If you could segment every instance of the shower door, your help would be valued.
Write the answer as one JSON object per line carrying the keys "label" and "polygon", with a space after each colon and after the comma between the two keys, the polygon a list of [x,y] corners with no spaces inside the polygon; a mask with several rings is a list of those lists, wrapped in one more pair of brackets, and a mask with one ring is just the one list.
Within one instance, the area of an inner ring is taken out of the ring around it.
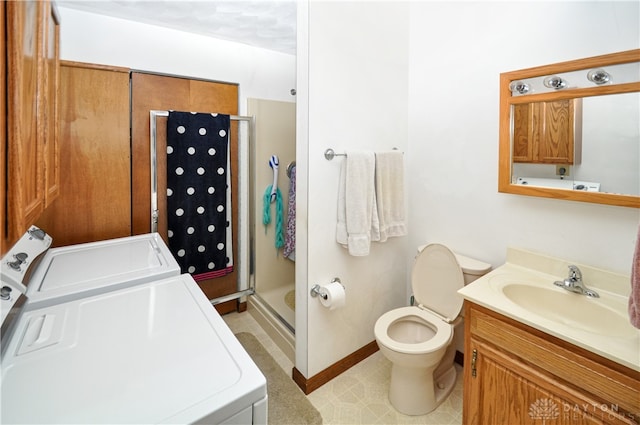
{"label": "shower door", "polygon": [[[295,328],[295,264],[292,258],[284,258],[283,249],[277,249],[275,245],[276,217],[276,202],[265,205],[265,191],[273,182],[273,170],[269,164],[270,156],[275,155],[279,157],[278,178],[278,187],[281,193],[283,209],[282,218],[284,231],[286,232],[290,182],[286,169],[295,159],[295,103],[258,99],[248,99],[248,113],[255,117],[255,148],[252,153],[253,193],[252,198],[254,207],[252,215],[253,219],[254,285],[256,295],[267,310],[293,332]],[[271,222],[266,226],[262,223],[266,207],[270,210]]]}

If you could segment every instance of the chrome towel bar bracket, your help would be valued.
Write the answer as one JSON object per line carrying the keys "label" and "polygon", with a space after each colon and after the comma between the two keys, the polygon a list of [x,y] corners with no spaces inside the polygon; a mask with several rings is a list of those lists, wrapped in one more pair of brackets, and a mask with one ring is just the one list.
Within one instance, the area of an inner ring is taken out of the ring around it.
{"label": "chrome towel bar bracket", "polygon": [[329,148],[325,150],[324,155],[325,159],[331,161],[329,160],[333,160],[335,156],[348,156],[344,153],[340,154],[341,153],[337,153],[331,148]]}

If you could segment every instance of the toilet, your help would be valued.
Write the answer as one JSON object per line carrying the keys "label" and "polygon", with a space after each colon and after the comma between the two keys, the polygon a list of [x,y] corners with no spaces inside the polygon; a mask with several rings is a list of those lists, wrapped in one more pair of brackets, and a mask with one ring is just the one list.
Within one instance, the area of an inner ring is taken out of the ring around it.
{"label": "toilet", "polygon": [[392,364],[389,400],[396,410],[407,415],[422,415],[432,411],[449,395],[455,384],[456,374],[454,363],[456,347],[454,343],[454,328],[461,330],[463,298],[456,292],[492,269],[490,264],[452,253],[446,246],[439,244],[430,244],[420,248],[413,265],[411,280],[416,305],[394,309],[384,314],[377,320],[374,328],[375,338],[382,353]]}

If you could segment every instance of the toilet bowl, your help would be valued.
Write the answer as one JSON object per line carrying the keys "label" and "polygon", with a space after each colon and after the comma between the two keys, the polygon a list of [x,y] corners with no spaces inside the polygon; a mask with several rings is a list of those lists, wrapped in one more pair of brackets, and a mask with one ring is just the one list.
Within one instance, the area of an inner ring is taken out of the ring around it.
{"label": "toilet bowl", "polygon": [[464,299],[456,293],[459,289],[489,271],[491,266],[485,263],[455,254],[442,244],[430,244],[420,250],[415,260],[412,271],[412,286],[417,305],[395,309],[383,314],[376,322],[374,329],[375,338],[382,353],[392,364],[389,400],[396,410],[406,415],[422,415],[434,410],[449,395],[455,384],[456,374],[454,366],[455,346],[452,342],[454,338],[454,327],[463,320],[459,317]]}

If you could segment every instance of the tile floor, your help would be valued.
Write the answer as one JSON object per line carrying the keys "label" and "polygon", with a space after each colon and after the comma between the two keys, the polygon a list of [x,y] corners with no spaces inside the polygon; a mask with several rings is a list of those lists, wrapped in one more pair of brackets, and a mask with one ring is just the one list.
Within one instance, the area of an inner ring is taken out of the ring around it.
{"label": "tile floor", "polygon": [[[462,372],[459,366],[456,386],[447,400],[432,413],[421,416],[407,416],[396,412],[387,399],[391,364],[381,353],[377,352],[307,396],[321,414],[325,425],[352,424],[428,424],[433,425],[462,424]],[[234,333],[247,332],[253,333],[286,372],[290,377],[293,366],[291,362],[263,330],[248,312],[228,314],[222,317]]]}

